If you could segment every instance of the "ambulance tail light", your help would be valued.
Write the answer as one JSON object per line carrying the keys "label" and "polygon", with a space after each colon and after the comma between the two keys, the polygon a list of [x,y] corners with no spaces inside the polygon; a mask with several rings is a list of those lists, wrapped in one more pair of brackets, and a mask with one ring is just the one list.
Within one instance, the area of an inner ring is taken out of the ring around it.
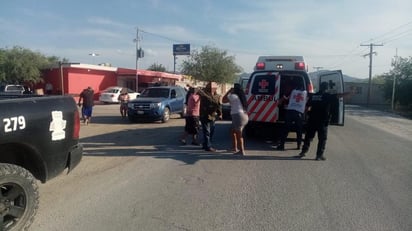
{"label": "ambulance tail light", "polygon": [[256,70],[264,70],[265,68],[265,63],[263,62],[259,62],[257,63],[256,64]]}
{"label": "ambulance tail light", "polygon": [[79,111],[76,109],[74,112],[73,129],[73,134],[72,138],[76,140],[78,140],[80,136],[80,120]]}
{"label": "ambulance tail light", "polygon": [[305,70],[305,63],[303,62],[296,62],[295,65],[295,69],[298,70]]}
{"label": "ambulance tail light", "polygon": [[308,83],[307,85],[307,89],[306,89],[308,93],[313,93],[314,89],[312,83]]}

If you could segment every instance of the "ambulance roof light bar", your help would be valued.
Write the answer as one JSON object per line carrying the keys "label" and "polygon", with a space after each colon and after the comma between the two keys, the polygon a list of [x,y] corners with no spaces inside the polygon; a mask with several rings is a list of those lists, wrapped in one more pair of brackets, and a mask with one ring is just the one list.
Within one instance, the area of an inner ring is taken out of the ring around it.
{"label": "ambulance roof light bar", "polygon": [[264,70],[265,68],[265,63],[263,62],[260,62],[256,63],[256,69],[259,70]]}
{"label": "ambulance roof light bar", "polygon": [[296,62],[295,65],[295,69],[298,70],[305,70],[305,66],[306,67],[304,62]]}
{"label": "ambulance roof light bar", "polygon": [[[297,62],[295,62],[295,70],[304,70],[306,69],[306,65],[305,62],[299,61]],[[256,66],[255,69],[258,70],[265,70],[265,62],[258,62],[257,64],[256,62]],[[283,69],[283,65],[282,64],[278,64],[276,67],[279,69]]]}

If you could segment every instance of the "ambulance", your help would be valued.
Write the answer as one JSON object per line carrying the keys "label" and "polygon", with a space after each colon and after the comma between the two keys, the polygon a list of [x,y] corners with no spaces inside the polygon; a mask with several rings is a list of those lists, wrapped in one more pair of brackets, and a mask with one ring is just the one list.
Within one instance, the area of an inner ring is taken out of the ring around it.
{"label": "ambulance", "polygon": [[[269,130],[271,132],[275,133],[280,131],[280,126],[285,123],[286,105],[282,104],[280,98],[290,93],[294,84],[298,83],[300,87],[306,90],[309,94],[314,93],[314,86],[307,72],[307,67],[303,56],[259,56],[253,72],[250,76],[245,90],[248,106],[247,112],[249,117],[249,121],[245,129],[246,136],[253,136],[261,132]],[[336,93],[343,93],[343,77],[341,71],[324,71],[317,75],[315,86],[318,86],[320,82],[327,81],[330,87],[330,91]],[[334,108],[333,124],[343,125],[343,98],[340,98]]]}

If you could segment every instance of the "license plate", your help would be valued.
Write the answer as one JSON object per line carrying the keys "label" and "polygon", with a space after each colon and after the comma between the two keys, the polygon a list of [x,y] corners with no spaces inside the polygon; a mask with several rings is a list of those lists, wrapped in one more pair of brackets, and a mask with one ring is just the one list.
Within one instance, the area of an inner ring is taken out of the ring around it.
{"label": "license plate", "polygon": [[140,115],[145,113],[143,112],[145,111],[137,111],[137,114],[141,114]]}

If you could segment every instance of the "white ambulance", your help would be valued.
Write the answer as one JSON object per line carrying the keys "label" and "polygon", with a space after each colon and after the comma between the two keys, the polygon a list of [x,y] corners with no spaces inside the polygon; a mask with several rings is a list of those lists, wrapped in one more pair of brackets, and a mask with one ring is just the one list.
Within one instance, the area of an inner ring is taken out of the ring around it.
{"label": "white ambulance", "polygon": [[[307,68],[303,56],[260,56],[257,62],[253,72],[250,76],[245,92],[248,105],[249,122],[245,129],[246,136],[253,136],[261,132],[269,130],[274,133],[279,131],[278,126],[284,123],[286,111],[285,105],[281,104],[280,98],[290,93],[293,89],[293,85],[298,84],[310,94],[314,92],[312,83],[306,70]],[[324,71],[318,78],[319,82],[324,81],[330,81],[330,85],[333,90],[337,92],[343,92],[343,79],[341,71]],[[341,110],[342,115],[337,117],[341,117],[341,121],[343,126],[343,99],[341,100],[342,106],[335,106]],[[335,124],[339,124],[337,120]]]}

